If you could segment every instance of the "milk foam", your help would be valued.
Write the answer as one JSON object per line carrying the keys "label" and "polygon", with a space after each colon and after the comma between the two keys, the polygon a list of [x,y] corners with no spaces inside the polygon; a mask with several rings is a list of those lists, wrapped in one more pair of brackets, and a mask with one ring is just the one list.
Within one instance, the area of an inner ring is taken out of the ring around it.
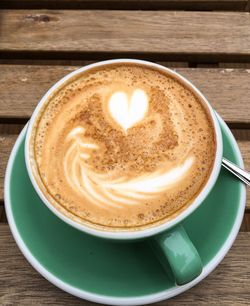
{"label": "milk foam", "polygon": [[119,177],[116,179],[110,179],[111,174],[99,174],[88,168],[84,161],[91,157],[91,149],[98,149],[98,146],[92,143],[84,142],[84,128],[79,126],[74,128],[67,136],[67,140],[71,142],[63,161],[64,168],[64,172],[68,182],[74,190],[85,197],[94,204],[105,209],[110,207],[120,208],[125,207],[128,205],[140,205],[142,200],[150,199],[153,197],[158,197],[173,185],[179,183],[183,178],[184,180],[186,174],[191,167],[194,161],[194,157],[188,157],[180,166],[164,171],[158,170],[152,173],[136,177],[132,179],[125,177]]}
{"label": "milk foam", "polygon": [[190,204],[207,181],[214,160],[215,148],[214,132],[210,117],[198,99],[185,86],[166,74],[154,69],[134,64],[123,65],[117,64],[83,73],[70,82],[49,98],[36,123],[36,127],[31,143],[31,150],[34,150],[34,170],[37,174],[39,184],[50,201],[66,215],[81,223],[106,230],[123,230],[140,229],[158,224],[172,218]]}
{"label": "milk foam", "polygon": [[148,99],[147,95],[144,90],[139,89],[135,89],[130,98],[125,92],[117,92],[113,93],[108,102],[108,109],[110,114],[115,121],[126,131],[130,128],[135,124],[140,121],[145,117],[148,110]]}

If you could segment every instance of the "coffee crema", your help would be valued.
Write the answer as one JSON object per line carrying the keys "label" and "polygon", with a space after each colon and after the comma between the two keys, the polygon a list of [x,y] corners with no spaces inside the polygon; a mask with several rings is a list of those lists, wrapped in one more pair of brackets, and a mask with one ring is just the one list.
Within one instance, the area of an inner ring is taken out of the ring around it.
{"label": "coffee crema", "polygon": [[195,94],[182,83],[162,70],[144,65],[129,63],[116,63],[93,68],[82,72],[70,79],[50,96],[40,111],[34,124],[30,145],[30,151],[32,170],[38,184],[44,195],[58,210],[71,219],[80,223],[97,229],[113,231],[139,230],[160,224],[175,217],[188,207],[199,193],[209,178],[215,157],[216,145],[213,124],[208,112]]}

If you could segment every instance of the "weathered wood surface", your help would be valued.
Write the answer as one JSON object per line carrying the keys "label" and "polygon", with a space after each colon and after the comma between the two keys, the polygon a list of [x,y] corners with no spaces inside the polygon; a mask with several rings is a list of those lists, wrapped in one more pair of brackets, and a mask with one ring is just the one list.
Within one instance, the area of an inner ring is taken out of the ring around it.
{"label": "weathered wood surface", "polygon": [[[12,65],[1,65],[0,82],[0,118],[29,118],[34,108],[45,92],[58,80],[65,75],[80,67],[72,66]],[[250,87],[250,69],[234,69],[182,68],[176,68],[176,71],[182,74],[194,83],[205,95],[224,120],[237,126],[243,124],[245,125],[250,124],[250,109],[249,105]]]}
{"label": "weathered wood surface", "polygon": [[0,205],[0,222],[3,222],[3,220],[5,217],[5,210],[3,205]]}
{"label": "weathered wood surface", "polygon": [[2,202],[4,197],[4,182],[5,172],[10,153],[15,141],[17,137],[17,135],[0,135],[0,202]]}
{"label": "weathered wood surface", "polygon": [[250,23],[249,12],[212,12],[166,11],[131,11],[89,10],[3,10],[0,13],[1,26],[0,51],[11,52],[28,52],[32,51],[43,52],[86,52],[104,52],[121,53],[125,52],[154,53],[162,53],[166,55],[190,55],[210,57],[230,58],[237,57],[247,58],[250,54]]}
{"label": "weathered wood surface", "polygon": [[[96,305],[89,302],[78,299],[56,288],[38,274],[27,262],[17,247],[9,231],[3,204],[3,189],[4,173],[11,149],[23,125],[28,119],[37,103],[48,88],[64,75],[90,61],[121,57],[143,58],[155,61],[171,61],[178,71],[189,79],[206,95],[213,106],[230,125],[242,151],[246,168],[250,170],[250,109],[249,105],[250,87],[250,20],[249,16],[250,4],[249,0],[109,0],[1,0],[0,9],[8,8],[0,12],[0,208],[0,305],[7,305]],[[250,189],[248,189],[247,208],[241,230],[235,245],[220,265],[208,278],[191,290],[169,301],[164,301],[155,305],[250,305]],[[193,69],[186,67],[188,62],[191,67],[197,67]],[[19,10],[7,10],[14,7]],[[234,128],[246,128],[238,131]],[[164,11],[170,9],[176,11]]]}
{"label": "weathered wood surface", "polygon": [[240,229],[241,231],[250,232],[250,212],[248,211],[249,212],[245,212],[243,221],[242,222],[241,229]]}
{"label": "weathered wood surface", "polygon": [[27,8],[31,9],[38,8],[45,8],[58,9],[59,6],[62,9],[130,9],[139,9],[141,10],[154,9],[197,10],[246,10],[247,6],[247,0],[182,0],[25,0],[21,1],[17,0],[1,0],[0,7],[3,8]]}
{"label": "weathered wood surface", "polygon": [[[62,291],[51,284],[36,272],[27,262],[17,247],[10,233],[9,226],[0,223],[0,268],[0,277],[1,281],[0,292],[0,305],[33,305],[38,304],[47,305],[86,305],[90,306],[95,304],[76,298]],[[154,305],[186,305],[190,302],[190,305],[224,305],[249,305],[250,295],[250,243],[250,232],[241,232],[230,252],[214,272],[199,284],[183,294],[168,301],[164,301]]]}
{"label": "weathered wood surface", "polygon": [[[3,201],[3,191],[4,179],[5,171],[8,159],[12,148],[17,137],[17,135],[8,135],[0,134],[0,148],[1,146],[0,155],[0,201]],[[250,170],[250,139],[246,140],[238,140],[238,142],[240,149],[242,153],[246,168]],[[248,196],[247,197],[247,208],[250,209],[250,190],[248,187],[247,192]]]}

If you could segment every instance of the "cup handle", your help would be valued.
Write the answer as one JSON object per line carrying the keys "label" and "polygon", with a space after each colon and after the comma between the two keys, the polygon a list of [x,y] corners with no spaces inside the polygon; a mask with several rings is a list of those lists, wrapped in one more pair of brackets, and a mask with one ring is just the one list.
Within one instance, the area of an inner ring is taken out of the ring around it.
{"label": "cup handle", "polygon": [[166,232],[159,234],[152,239],[150,244],[163,267],[167,271],[170,265],[172,271],[176,281],[176,285],[183,285],[191,281],[201,274],[202,268],[202,262],[200,257],[195,247],[188,236],[184,228],[180,225],[171,229]]}

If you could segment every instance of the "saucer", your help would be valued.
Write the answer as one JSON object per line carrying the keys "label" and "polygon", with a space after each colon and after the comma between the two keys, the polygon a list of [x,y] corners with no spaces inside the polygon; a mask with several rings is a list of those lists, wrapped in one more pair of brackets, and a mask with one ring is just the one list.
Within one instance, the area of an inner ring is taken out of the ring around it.
{"label": "saucer", "polygon": [[[34,189],[29,179],[24,160],[24,143],[26,126],[18,138],[9,159],[5,180],[5,204],[8,221],[13,235],[19,248],[30,263],[37,271],[53,284],[65,291],[84,299],[104,304],[117,305],[138,305],[156,302],[175,296],[185,291],[201,281],[219,264],[231,247],[239,230],[244,213],[246,197],[245,186],[225,170],[221,169],[219,177],[214,187],[207,198],[199,208],[182,223],[201,257],[204,267],[201,275],[191,282],[182,286],[176,286],[171,273],[165,273],[146,242],[125,243],[113,242],[87,235],[63,222],[50,211],[41,201]],[[236,142],[225,122],[219,117],[220,124],[223,136],[223,156],[243,167],[241,155]]]}

